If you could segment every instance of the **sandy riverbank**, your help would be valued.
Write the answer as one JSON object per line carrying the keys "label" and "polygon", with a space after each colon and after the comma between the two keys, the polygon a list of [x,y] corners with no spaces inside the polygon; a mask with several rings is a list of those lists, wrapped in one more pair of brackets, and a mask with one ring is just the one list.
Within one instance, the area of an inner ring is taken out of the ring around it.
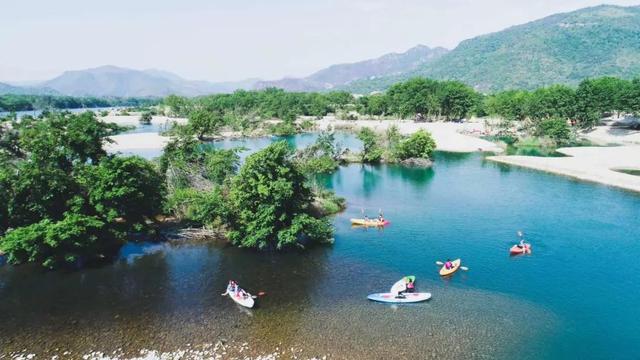
{"label": "sandy riverbank", "polygon": [[640,169],[640,146],[630,146],[604,147],[587,147],[563,148],[557,150],[568,157],[542,157],[520,156],[496,156],[488,157],[489,160],[543,171],[566,176],[582,180],[599,183],[634,191],[640,192],[640,176],[629,175],[615,170],[626,169]]}
{"label": "sandy riverbank", "polygon": [[[164,148],[168,142],[170,138],[162,136],[156,132],[149,132],[145,133],[133,133],[117,135],[110,138],[113,142],[105,145],[106,150],[111,153],[121,152],[124,153],[132,153],[136,152],[160,150]],[[139,115],[130,115],[126,116],[114,115],[110,115],[101,118],[103,121],[115,123],[122,126],[139,126]],[[172,118],[164,116],[152,116],[151,125],[167,128],[170,128],[173,123],[186,124],[188,120],[184,118]]]}
{"label": "sandy riverbank", "polygon": [[400,132],[406,135],[411,134],[421,129],[431,132],[436,142],[437,149],[442,151],[457,152],[474,152],[478,151],[499,153],[504,150],[493,143],[475,136],[466,135],[465,133],[481,135],[484,131],[484,124],[480,122],[453,123],[449,122],[419,123],[409,120],[338,120],[330,118],[324,118],[317,121],[319,129],[324,130],[330,127],[338,129],[343,128],[351,128],[355,130],[366,127],[378,132],[383,132],[393,125],[397,126]]}
{"label": "sandy riverbank", "polygon": [[[140,115],[107,115],[109,116],[100,117],[101,121],[115,123],[122,126],[138,126],[139,124]],[[157,125],[170,125],[175,122],[179,124],[186,124],[188,120],[185,118],[175,118],[163,116],[152,116],[152,124]]]}
{"label": "sandy riverbank", "polygon": [[[381,132],[393,125],[398,126],[400,132],[404,134],[411,134],[422,128],[431,132],[436,142],[438,150],[456,152],[474,152],[479,151],[502,152],[501,148],[491,142],[472,136],[463,134],[463,132],[480,134],[484,129],[483,124],[478,122],[470,123],[416,123],[412,121],[396,120],[365,120],[351,121],[337,120],[330,118],[315,121],[319,130],[325,130],[331,127],[338,129],[350,128],[356,130],[362,127],[368,127]],[[155,133],[133,133],[114,136],[111,138],[114,142],[105,146],[109,152],[121,152],[128,153],[141,150],[161,150],[168,143],[168,138]],[[115,122],[122,125],[137,125],[139,116],[109,116],[104,118],[105,121]],[[152,123],[161,125],[175,120],[179,123],[185,123],[187,119],[178,119],[154,116]],[[231,132],[224,132],[223,137],[232,137],[238,135]]]}

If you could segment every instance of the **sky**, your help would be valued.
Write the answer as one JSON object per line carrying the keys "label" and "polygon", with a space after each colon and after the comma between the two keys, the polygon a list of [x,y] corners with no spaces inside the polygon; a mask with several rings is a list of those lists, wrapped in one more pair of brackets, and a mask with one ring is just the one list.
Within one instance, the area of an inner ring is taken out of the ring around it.
{"label": "sky", "polygon": [[[190,80],[227,81],[250,78],[275,79],[287,76],[304,76],[329,65],[373,58],[391,52],[402,52],[418,44],[454,48],[460,41],[553,14],[601,4],[601,0],[400,0],[173,0],[0,0],[0,81],[24,82],[48,79],[67,71],[109,65],[140,69],[154,68],[173,72]],[[640,1],[610,0],[607,4],[640,5]]]}

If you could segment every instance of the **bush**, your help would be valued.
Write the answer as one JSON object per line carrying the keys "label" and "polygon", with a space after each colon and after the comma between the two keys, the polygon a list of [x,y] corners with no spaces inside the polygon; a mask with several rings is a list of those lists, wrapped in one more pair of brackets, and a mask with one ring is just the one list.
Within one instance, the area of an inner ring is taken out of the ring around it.
{"label": "bush", "polygon": [[291,136],[297,134],[298,132],[293,122],[289,121],[283,121],[278,123],[271,126],[270,127],[270,133],[276,136]]}
{"label": "bush", "polygon": [[536,131],[538,136],[546,136],[559,143],[563,143],[568,142],[571,138],[571,130],[565,120],[557,118],[552,119],[547,119],[540,122],[537,127]]}
{"label": "bush", "polygon": [[224,219],[226,214],[225,200],[219,187],[211,191],[203,191],[192,188],[185,189],[177,189],[169,196],[165,205],[165,210],[180,219],[194,222],[203,225],[215,225],[221,223]]}
{"label": "bush", "polygon": [[430,133],[423,130],[419,130],[406,139],[400,142],[397,150],[397,154],[401,161],[411,158],[421,158],[428,159],[432,158],[433,152],[435,151],[436,145]]}
{"label": "bush", "polygon": [[206,174],[206,178],[217,184],[222,184],[225,179],[236,173],[239,167],[240,159],[238,153],[241,149],[231,149],[227,150],[223,149],[211,149],[206,151],[204,157],[204,163]]}
{"label": "bush", "polygon": [[139,123],[143,125],[150,125],[152,121],[152,116],[151,112],[143,112],[139,120]]}
{"label": "bush", "polygon": [[112,252],[120,246],[120,241],[107,227],[105,223],[95,217],[76,214],[68,214],[60,221],[56,222],[46,219],[28,226],[19,228],[9,232],[2,240],[2,250],[7,253],[9,262],[15,264],[30,262],[36,262],[48,268],[52,268],[73,265],[77,265],[79,261],[96,259]]}

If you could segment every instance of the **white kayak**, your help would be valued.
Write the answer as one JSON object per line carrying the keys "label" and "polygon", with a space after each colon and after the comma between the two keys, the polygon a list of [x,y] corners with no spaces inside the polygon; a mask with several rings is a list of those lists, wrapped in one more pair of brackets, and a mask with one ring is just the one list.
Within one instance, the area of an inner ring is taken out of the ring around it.
{"label": "white kayak", "polygon": [[244,307],[251,308],[253,308],[254,304],[254,300],[251,294],[248,293],[239,288],[237,292],[231,292],[227,291],[224,295],[228,295],[233,301],[240,305]]}
{"label": "white kayak", "polygon": [[377,294],[372,294],[367,297],[370,300],[379,302],[390,303],[413,303],[426,301],[431,298],[431,293],[405,293],[403,297],[396,297],[396,295],[392,293],[375,293]]}

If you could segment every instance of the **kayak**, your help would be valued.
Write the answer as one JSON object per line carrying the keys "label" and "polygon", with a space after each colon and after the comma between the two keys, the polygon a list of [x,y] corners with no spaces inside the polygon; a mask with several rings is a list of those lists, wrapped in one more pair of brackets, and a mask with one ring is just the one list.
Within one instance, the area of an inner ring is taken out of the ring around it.
{"label": "kayak", "polygon": [[352,225],[363,226],[378,227],[382,227],[388,225],[390,222],[386,220],[382,221],[376,220],[354,219],[350,219]]}
{"label": "kayak", "polygon": [[397,298],[394,293],[378,293],[372,294],[367,296],[368,300],[386,303],[411,303],[422,302],[431,299],[431,293],[405,293],[403,297]]}
{"label": "kayak", "polygon": [[406,285],[409,281],[410,280],[415,283],[415,276],[405,276],[400,280],[398,281],[391,287],[390,292],[396,294],[402,291],[406,290]]}
{"label": "kayak", "polygon": [[527,254],[531,254],[531,244],[525,244],[525,246],[526,247],[522,248],[517,245],[512,246],[510,249],[510,254],[512,255]]}
{"label": "kayak", "polygon": [[461,263],[461,259],[457,259],[452,261],[452,265],[453,265],[451,269],[446,269],[444,265],[443,266],[439,272],[441,276],[447,276],[452,274],[456,272],[460,267]]}
{"label": "kayak", "polygon": [[244,307],[251,308],[253,308],[254,304],[254,300],[250,293],[244,292],[244,297],[242,294],[243,292],[241,288],[238,288],[239,292],[228,292],[223,295],[228,295],[233,301],[240,305]]}

